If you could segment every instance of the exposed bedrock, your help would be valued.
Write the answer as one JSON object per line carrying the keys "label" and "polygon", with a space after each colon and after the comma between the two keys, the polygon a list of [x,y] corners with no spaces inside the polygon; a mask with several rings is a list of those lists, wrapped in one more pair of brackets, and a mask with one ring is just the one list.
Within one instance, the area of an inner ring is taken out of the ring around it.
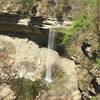
{"label": "exposed bedrock", "polygon": [[[48,37],[49,32],[49,28],[46,28],[48,29],[41,27],[43,26],[38,26],[38,25],[42,19],[41,17],[34,17],[34,18],[33,22],[32,19],[21,19],[21,17],[19,15],[15,14],[16,15],[12,14],[0,14],[0,34],[5,35],[11,36],[12,37],[27,38],[30,40],[32,40],[32,41],[37,43],[40,47],[41,46],[47,47]],[[63,33],[56,32],[55,45],[56,51],[58,51],[60,53],[64,52],[64,47],[60,45],[60,41],[59,41],[60,39],[63,35]],[[38,23],[38,21],[35,21],[36,18],[36,20],[40,19]]]}
{"label": "exposed bedrock", "polygon": [[[14,38],[7,36],[0,35],[0,73],[1,71],[0,78],[0,84],[1,86],[0,91],[1,98],[6,98],[2,100],[12,100],[15,98],[17,98],[17,100],[25,100],[25,93],[27,94],[28,100],[46,100],[44,99],[48,98],[48,100],[80,100],[80,94],[78,90],[77,82],[77,78],[75,69],[75,65],[74,62],[66,58],[60,57],[56,51],[50,50],[50,51],[52,55],[52,66],[53,64],[52,71],[52,75],[53,81],[52,83],[47,85],[45,81],[44,82],[45,68],[47,53],[47,49],[45,48],[39,48],[39,44],[38,46],[35,42],[30,41],[27,39]],[[10,92],[6,92],[5,96],[4,94],[2,95],[1,93],[5,93],[2,91],[5,91],[6,87]],[[46,88],[44,85],[42,84],[46,84]],[[6,99],[8,98],[13,98],[11,99]],[[16,83],[17,81],[17,85]]]}

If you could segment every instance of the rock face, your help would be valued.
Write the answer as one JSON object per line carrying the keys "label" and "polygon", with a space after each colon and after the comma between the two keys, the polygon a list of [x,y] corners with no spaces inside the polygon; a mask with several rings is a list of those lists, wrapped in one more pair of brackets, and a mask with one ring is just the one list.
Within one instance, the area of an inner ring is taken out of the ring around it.
{"label": "rock face", "polygon": [[[47,85],[47,84],[44,80],[45,72],[45,68],[47,56],[47,49],[45,48],[39,48],[39,46],[35,43],[26,39],[13,38],[6,36],[0,35],[0,79],[0,94],[3,99],[4,100],[13,100],[13,98],[16,98],[16,100],[27,100],[28,97],[28,100],[46,100],[44,99],[48,98],[48,100],[80,100],[80,95],[78,91],[77,80],[77,78],[75,70],[75,66],[74,62],[66,58],[64,58],[60,57],[56,51],[50,50],[52,54],[52,65],[53,65],[52,69],[52,73],[53,83]],[[3,93],[5,92],[3,92],[6,87],[7,89],[7,91],[12,91],[10,92]],[[46,86],[46,89],[44,85],[43,85],[45,82]],[[3,84],[5,84],[5,88],[4,86]],[[7,98],[12,98],[10,99]],[[9,86],[9,90],[8,88]],[[27,94],[27,98],[26,97]]]}
{"label": "rock face", "polygon": [[18,4],[18,0],[14,1],[16,0],[8,0],[6,1],[0,0],[0,12],[7,13],[14,13],[18,11],[20,7],[19,2]]}
{"label": "rock face", "polygon": [[[25,18],[21,19],[21,17],[19,15],[15,14],[2,14],[4,13],[0,14],[0,34],[5,35],[11,36],[13,37],[28,38],[33,41],[37,43],[40,46],[46,46],[47,48],[47,44],[49,31],[50,28],[54,28],[57,29],[55,28],[60,27],[62,26],[56,26],[58,27],[50,25],[49,28],[47,25],[44,27],[38,25],[42,24],[42,21],[45,19],[41,17],[37,17]],[[58,32],[56,29],[55,45],[56,43],[56,51],[57,51],[61,54],[63,51],[64,53],[64,48],[61,44],[61,37],[63,37],[64,33]]]}
{"label": "rock face", "polygon": [[11,90],[10,86],[6,84],[2,84],[1,86],[0,84],[0,100],[11,100],[15,99],[15,93]]}
{"label": "rock face", "polygon": [[[74,42],[71,46],[70,44],[71,49],[69,51],[71,54],[71,59],[73,59],[76,64],[77,67],[76,68],[77,75],[78,81],[78,87],[82,95],[82,100],[90,100],[95,97],[96,99],[97,97],[100,93],[100,87],[99,89],[100,83],[99,85],[100,77],[100,70],[99,70],[100,68],[96,68],[98,67],[97,62],[94,61],[94,59],[90,59],[94,56],[92,55],[91,55],[94,49],[98,51],[99,44],[98,37],[97,35],[91,32],[87,33],[82,33],[81,35],[79,31],[79,35],[77,35],[77,37],[75,41],[75,44]],[[82,49],[82,45],[84,41],[88,41],[86,42],[90,44],[90,48],[88,48],[89,52],[87,52],[89,56],[88,58],[84,53]],[[98,57],[99,59],[99,56],[97,53]],[[99,99],[96,100],[99,100],[100,98],[100,96]],[[92,47],[92,51],[91,49]]]}
{"label": "rock face", "polygon": [[100,69],[99,68],[95,68],[91,70],[91,74],[93,75],[93,78],[91,82],[93,84],[95,91],[96,94],[99,94],[100,92]]}

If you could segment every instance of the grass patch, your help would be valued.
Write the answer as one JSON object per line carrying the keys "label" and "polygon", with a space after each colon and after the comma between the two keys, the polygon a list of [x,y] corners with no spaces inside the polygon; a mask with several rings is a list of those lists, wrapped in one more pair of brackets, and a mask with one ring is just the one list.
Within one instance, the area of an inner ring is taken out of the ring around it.
{"label": "grass patch", "polygon": [[91,100],[97,100],[97,97],[92,97]]}
{"label": "grass patch", "polygon": [[97,63],[96,63],[98,68],[100,68],[100,58],[97,58]]}
{"label": "grass patch", "polygon": [[27,80],[24,78],[20,78],[12,80],[8,83],[11,85],[11,89],[14,91],[15,91],[16,96],[16,100],[27,100],[25,99],[29,100],[33,100],[37,97],[36,96],[40,95],[38,94],[42,92],[42,91],[46,91],[47,89],[47,87],[44,81],[40,80],[38,80],[34,81],[34,82],[27,79]]}

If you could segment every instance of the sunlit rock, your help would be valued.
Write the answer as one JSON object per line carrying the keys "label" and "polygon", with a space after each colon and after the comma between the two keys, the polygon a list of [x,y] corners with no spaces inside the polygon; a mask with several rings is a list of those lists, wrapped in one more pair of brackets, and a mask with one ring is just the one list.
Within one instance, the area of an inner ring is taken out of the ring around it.
{"label": "sunlit rock", "polygon": [[[8,54],[7,58],[8,57],[4,62],[0,62],[2,64],[6,64],[4,69],[0,65],[0,70],[5,74],[9,76],[9,80],[5,80],[7,81],[3,83],[5,83],[9,81],[9,84],[12,88],[16,94],[19,94],[19,91],[21,91],[21,93],[18,98],[19,98],[18,100],[22,99],[26,100],[25,95],[26,93],[29,99],[30,98],[29,100],[31,100],[32,96],[34,96],[34,100],[44,100],[49,96],[49,97],[48,100],[57,100],[55,99],[67,100],[69,97],[69,100],[80,100],[80,94],[78,90],[77,81],[77,76],[75,70],[75,66],[74,62],[66,58],[60,57],[58,53],[56,51],[52,50],[50,50],[50,52],[52,55],[52,67],[51,71],[52,77],[52,82],[53,83],[49,84],[44,80],[45,76],[46,67],[47,51],[48,51],[47,48],[39,48],[39,46],[35,43],[26,39],[13,38],[6,36],[4,36],[0,35],[0,40],[1,40],[6,44],[10,44],[8,45],[0,44],[0,46],[4,45],[4,48],[9,48],[9,49],[5,49],[7,50],[3,52]],[[36,94],[32,95],[31,94],[33,93],[36,92]],[[16,88],[16,86],[19,87],[20,85],[20,88]],[[10,62],[9,63],[7,59],[9,59]],[[7,78],[5,75],[5,79]],[[29,89],[34,88],[31,90]],[[9,50],[10,48],[10,51],[9,53]],[[22,90],[19,89],[22,88]],[[9,90],[8,88],[7,91]],[[7,100],[9,99],[4,99]],[[45,85],[46,83],[46,87]],[[52,95],[50,96],[48,95]]]}

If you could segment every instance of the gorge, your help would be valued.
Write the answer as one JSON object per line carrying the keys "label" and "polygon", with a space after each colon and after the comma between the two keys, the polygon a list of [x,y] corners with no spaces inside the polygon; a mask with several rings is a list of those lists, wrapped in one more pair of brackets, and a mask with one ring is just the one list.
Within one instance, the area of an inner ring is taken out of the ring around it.
{"label": "gorge", "polygon": [[100,100],[100,37],[100,30],[99,19],[100,14],[98,13],[100,9],[99,0],[0,0],[0,100]]}

